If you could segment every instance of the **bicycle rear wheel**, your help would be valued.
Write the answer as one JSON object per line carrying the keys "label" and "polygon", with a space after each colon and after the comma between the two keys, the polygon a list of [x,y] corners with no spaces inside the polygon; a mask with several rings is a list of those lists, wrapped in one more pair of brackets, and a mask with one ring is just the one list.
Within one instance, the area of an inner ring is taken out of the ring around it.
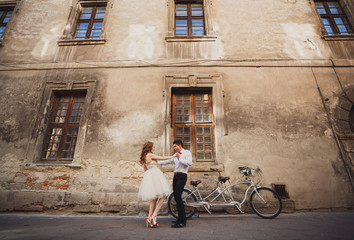
{"label": "bicycle rear wheel", "polygon": [[[193,201],[193,202],[197,201],[197,199],[194,193],[187,189],[184,189],[182,193],[182,199],[185,205],[185,210],[186,218],[188,219],[192,217],[195,213],[196,209],[195,207],[186,206],[186,203]],[[177,220],[178,216],[177,205],[172,192],[170,195],[169,194],[167,205],[168,203],[168,209],[172,216],[176,218]]]}
{"label": "bicycle rear wheel", "polygon": [[260,217],[269,219],[277,217],[280,213],[282,209],[282,203],[280,198],[276,192],[275,192],[271,189],[264,187],[260,187],[253,191],[250,197],[250,204],[255,213]]}

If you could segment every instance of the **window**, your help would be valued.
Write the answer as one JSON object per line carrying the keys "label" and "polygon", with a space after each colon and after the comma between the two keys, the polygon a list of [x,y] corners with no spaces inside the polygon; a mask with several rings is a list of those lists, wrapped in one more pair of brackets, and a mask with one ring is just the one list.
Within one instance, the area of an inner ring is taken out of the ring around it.
{"label": "window", "polygon": [[195,163],[195,170],[200,171],[209,171],[211,166],[218,168],[222,157],[218,149],[222,148],[222,137],[228,135],[228,129],[225,121],[223,100],[224,98],[224,91],[222,79],[222,75],[218,74],[183,75],[175,74],[166,75],[163,84],[163,91],[164,119],[164,129],[162,145],[163,155],[170,155],[174,139],[180,139],[184,142],[185,148],[191,150]]}
{"label": "window", "polygon": [[349,113],[349,125],[352,132],[354,133],[354,105],[352,105],[352,107]]}
{"label": "window", "polygon": [[58,46],[66,46],[89,45],[101,45],[106,42],[105,37],[105,19],[107,19],[110,10],[113,6],[113,0],[72,0],[71,10],[67,22],[62,35],[58,41]]}
{"label": "window", "polygon": [[205,35],[204,13],[203,4],[183,3],[184,4],[177,3],[175,6],[175,32],[176,36],[192,36]]}
{"label": "window", "polygon": [[213,148],[214,150],[214,127],[212,103],[212,98],[211,89],[205,88],[178,88],[173,89],[172,100],[172,109],[173,135],[174,139],[178,139],[182,140],[184,144],[184,148],[191,151],[194,159],[198,161],[213,161],[214,157]]}
{"label": "window", "polygon": [[101,32],[104,18],[106,10],[106,6],[100,5],[102,6],[83,6],[81,7],[81,11],[78,19],[77,24],[75,35],[75,39],[100,39]]}
{"label": "window", "polygon": [[212,20],[213,15],[212,12],[212,0],[166,0],[169,8],[168,15],[168,29],[166,38],[165,38],[167,42],[214,42],[217,40],[217,36],[214,35]]}
{"label": "window", "polygon": [[54,162],[68,162],[73,161],[79,128],[86,92],[61,92],[55,92],[47,130],[44,140],[41,161]]}
{"label": "window", "polygon": [[316,0],[315,3],[318,13],[319,13],[323,23],[325,29],[328,35],[345,35],[352,34],[353,32],[348,20],[343,11],[338,1],[332,0],[328,1],[324,0]]}
{"label": "window", "polygon": [[12,15],[13,11],[13,7],[0,7],[0,38],[2,38],[6,28],[6,26],[10,19]]}

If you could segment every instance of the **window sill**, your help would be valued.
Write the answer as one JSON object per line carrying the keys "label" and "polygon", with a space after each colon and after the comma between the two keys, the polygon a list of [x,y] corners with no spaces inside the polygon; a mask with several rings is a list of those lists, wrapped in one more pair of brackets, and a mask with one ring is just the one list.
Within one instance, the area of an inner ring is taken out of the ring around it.
{"label": "window sill", "polygon": [[217,38],[216,36],[170,36],[172,37],[167,37],[164,39],[168,42],[215,42]]}
{"label": "window sill", "polygon": [[[207,162],[203,163],[197,162],[199,163],[193,163],[193,165],[189,168],[189,172],[211,172],[210,168],[216,168],[222,171],[224,170],[224,168],[223,164],[217,164],[214,162]],[[174,170],[174,166],[172,165],[168,165],[170,166],[161,166],[161,170],[164,172],[173,172]]]}
{"label": "window sill", "polygon": [[354,39],[354,34],[349,34],[347,35],[323,35],[323,39],[327,41],[353,41]]}
{"label": "window sill", "polygon": [[106,41],[106,39],[90,39],[78,40],[72,39],[70,40],[59,40],[58,43],[59,46],[68,46],[85,45],[103,45]]}
{"label": "window sill", "polygon": [[337,133],[339,139],[342,140],[354,140],[354,133],[348,132],[350,133]]}
{"label": "window sill", "polygon": [[83,167],[82,166],[81,164],[71,164],[65,163],[67,164],[53,163],[32,163],[28,164],[23,164],[19,166],[24,167],[66,167],[78,169]]}

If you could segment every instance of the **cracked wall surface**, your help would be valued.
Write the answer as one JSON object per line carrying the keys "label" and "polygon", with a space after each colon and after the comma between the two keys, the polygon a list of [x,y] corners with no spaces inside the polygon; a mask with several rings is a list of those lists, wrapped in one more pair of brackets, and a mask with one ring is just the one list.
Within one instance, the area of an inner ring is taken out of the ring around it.
{"label": "cracked wall surface", "polygon": [[[105,23],[103,44],[83,45],[59,45],[75,0],[23,1],[11,22],[0,47],[0,211],[40,211],[128,215],[147,214],[149,203],[138,200],[137,194],[144,170],[138,161],[144,141],[154,141],[157,154],[172,153],[167,147],[172,141],[170,103],[167,99],[172,93],[166,87],[167,77],[176,76],[174,84],[179,85],[185,77],[190,87],[196,87],[196,79],[209,87],[217,80],[220,87],[211,87],[215,117],[215,148],[217,158],[213,162],[197,163],[190,169],[188,180],[202,180],[201,187],[203,191],[215,185],[214,179],[203,176],[213,167],[222,169],[222,174],[230,177],[232,181],[240,180],[239,166],[249,166],[255,169],[254,178],[258,184],[272,188],[274,184],[284,184],[289,195],[284,201],[285,211],[352,209],[354,201],[346,167],[353,171],[353,134],[346,119],[354,98],[354,41],[328,41],[323,38],[320,25],[312,1],[304,0],[206,1],[213,35],[206,41],[178,41],[168,39],[170,1],[108,0],[109,13]],[[72,91],[83,86],[91,99],[87,104],[85,122],[81,124],[80,153],[72,164],[42,164],[39,158],[47,125],[47,117],[55,86],[60,86],[61,91]],[[340,141],[340,146],[345,160],[341,159],[328,116]],[[172,184],[173,170],[172,166],[161,169]],[[326,102],[321,101],[319,88]],[[165,204],[162,213],[168,214]],[[323,104],[328,107],[328,115]],[[220,76],[214,81],[213,76]],[[188,183],[187,188],[194,188]]]}

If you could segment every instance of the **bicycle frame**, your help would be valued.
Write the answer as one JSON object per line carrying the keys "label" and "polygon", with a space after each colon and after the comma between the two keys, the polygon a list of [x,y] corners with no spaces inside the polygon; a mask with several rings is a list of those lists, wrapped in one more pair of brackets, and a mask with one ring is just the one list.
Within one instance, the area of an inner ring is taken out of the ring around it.
{"label": "bicycle frame", "polygon": [[[198,188],[199,187],[194,187],[193,191],[189,189],[191,193],[186,196],[185,198],[186,198],[192,194],[194,194],[197,198],[198,202],[185,202],[186,206],[195,207],[204,207],[207,212],[211,214],[210,210],[209,212],[210,207],[215,206],[221,206],[228,207],[235,206],[241,213],[245,213],[241,210],[241,207],[245,202],[249,192],[251,188],[253,190],[250,192],[257,191],[257,187],[251,179],[243,181],[235,183],[228,186],[227,187],[225,183],[223,183],[224,187],[222,190],[219,185],[219,180],[217,187],[210,193],[206,196],[202,197]],[[230,191],[230,187],[231,188],[238,185],[242,185],[243,184],[248,185],[248,187],[244,193],[244,196],[241,202],[235,201]],[[224,201],[225,202],[215,202],[215,200],[219,198],[221,195]],[[207,199],[213,195],[216,193],[218,194],[211,200],[209,202]],[[227,191],[227,197],[231,200],[227,201],[225,197]]]}

